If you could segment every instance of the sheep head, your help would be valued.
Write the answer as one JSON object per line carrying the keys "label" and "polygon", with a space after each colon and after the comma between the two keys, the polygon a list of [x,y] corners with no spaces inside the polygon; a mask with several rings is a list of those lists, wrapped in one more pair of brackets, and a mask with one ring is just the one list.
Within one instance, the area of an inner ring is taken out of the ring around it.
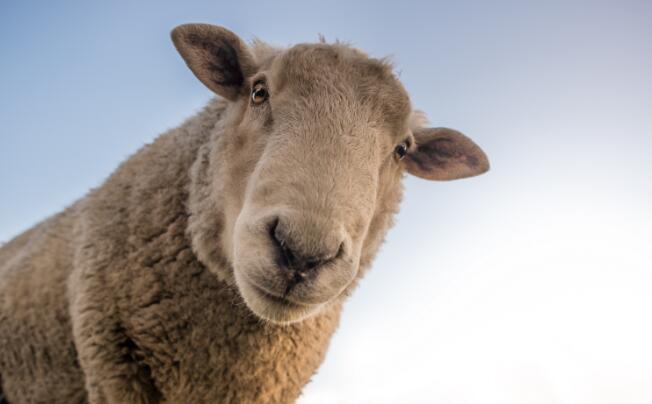
{"label": "sheep head", "polygon": [[209,182],[218,188],[223,221],[220,239],[220,252],[233,272],[233,282],[249,308],[259,317],[275,323],[293,323],[315,314],[347,295],[373,258],[398,208],[402,191],[401,180],[405,172],[430,180],[449,180],[477,175],[489,170],[488,160],[482,150],[467,137],[452,129],[423,127],[412,110],[408,96],[387,62],[371,58],[360,51],[340,43],[301,44],[285,49],[275,49],[261,43],[248,46],[233,33],[223,28],[204,24],[188,24],[177,27],[172,33],[173,42],[191,70],[201,82],[229,102],[211,158],[218,166]]}

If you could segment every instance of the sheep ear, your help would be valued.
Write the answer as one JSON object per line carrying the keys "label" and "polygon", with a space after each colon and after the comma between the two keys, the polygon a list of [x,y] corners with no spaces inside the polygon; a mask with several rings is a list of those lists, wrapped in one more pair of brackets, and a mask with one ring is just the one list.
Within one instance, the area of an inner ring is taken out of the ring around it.
{"label": "sheep ear", "polygon": [[422,128],[413,132],[416,144],[404,159],[406,169],[411,174],[429,180],[452,180],[479,175],[489,170],[489,161],[484,151],[470,139],[461,133],[452,129],[444,128]]}
{"label": "sheep ear", "polygon": [[243,93],[247,78],[255,74],[256,70],[254,59],[245,45],[237,35],[224,28],[207,24],[186,24],[176,27],[171,33],[172,40],[176,48],[190,69],[201,82],[214,92],[230,100],[235,100]]}

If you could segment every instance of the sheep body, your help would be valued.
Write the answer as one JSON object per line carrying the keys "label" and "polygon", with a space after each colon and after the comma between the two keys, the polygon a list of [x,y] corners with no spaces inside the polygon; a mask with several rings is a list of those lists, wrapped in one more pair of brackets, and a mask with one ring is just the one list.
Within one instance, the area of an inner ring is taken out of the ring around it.
{"label": "sheep body", "polygon": [[[5,393],[11,402],[75,403],[80,402],[143,402],[144,397],[153,402],[164,397],[166,402],[292,402],[323,359],[329,339],[337,324],[339,311],[334,307],[297,325],[278,326],[260,321],[250,313],[234,290],[206,269],[194,256],[186,230],[188,218],[186,206],[191,170],[201,146],[207,144],[210,134],[225,107],[221,101],[213,101],[201,114],[159,138],[126,161],[103,185],[69,208],[19,236],[0,249],[0,325],[0,372]],[[115,383],[132,387],[118,391],[119,396],[105,397],[93,385],[115,379]],[[118,358],[112,367],[106,368],[106,357]],[[87,397],[84,380],[90,391],[98,396]]]}
{"label": "sheep body", "polygon": [[402,194],[401,180],[405,172],[430,180],[449,180],[481,174],[490,167],[484,152],[467,137],[451,129],[418,127],[407,94],[387,63],[342,44],[300,44],[283,51],[256,42],[251,50],[232,31],[202,23],[178,26],[171,35],[176,47],[197,78],[223,98],[214,99],[199,113],[131,156],[100,186],[68,208],[0,247],[0,391],[13,403],[293,403],[322,361],[345,300],[372,262],[397,211]]}

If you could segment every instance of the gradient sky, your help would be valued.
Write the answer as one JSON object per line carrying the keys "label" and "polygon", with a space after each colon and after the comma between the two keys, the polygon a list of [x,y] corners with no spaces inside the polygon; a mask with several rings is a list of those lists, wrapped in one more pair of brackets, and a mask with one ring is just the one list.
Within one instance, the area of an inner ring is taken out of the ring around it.
{"label": "gradient sky", "polygon": [[468,134],[489,154],[493,171],[478,178],[440,184],[407,177],[403,208],[375,265],[347,305],[326,361],[307,389],[300,403],[652,403],[652,210],[652,3],[648,1],[522,1],[392,2],[258,1],[236,2],[185,1],[37,2],[0,1],[0,239],[5,241],[66,206],[103,181],[122,159],[198,110],[212,96],[187,69],[169,41],[169,30],[182,22],[206,22],[223,25],[249,40],[256,36],[279,46],[316,40],[320,32],[329,40],[344,39],[376,56],[391,55],[415,106],[427,112],[433,125],[454,127]]}

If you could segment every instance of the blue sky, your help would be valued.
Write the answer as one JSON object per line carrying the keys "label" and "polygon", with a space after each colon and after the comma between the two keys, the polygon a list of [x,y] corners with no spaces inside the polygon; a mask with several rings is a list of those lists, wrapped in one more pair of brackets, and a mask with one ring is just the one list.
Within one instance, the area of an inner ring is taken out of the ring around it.
{"label": "blue sky", "polygon": [[457,128],[475,139],[490,156],[493,171],[482,177],[450,183],[432,183],[408,177],[403,208],[374,267],[347,306],[329,356],[302,399],[306,403],[418,402],[477,403],[630,403],[651,401],[652,329],[648,322],[652,285],[652,77],[652,3],[645,1],[451,2],[220,2],[196,1],[0,2],[0,240],[6,240],[69,204],[106,178],[117,164],[143,145],[197,111],[212,96],[185,67],[168,38],[173,26],[192,21],[224,25],[247,40],[257,37],[278,45],[314,41],[321,32],[328,40],[343,39],[379,57],[391,55],[415,106],[427,112],[433,125]]}

